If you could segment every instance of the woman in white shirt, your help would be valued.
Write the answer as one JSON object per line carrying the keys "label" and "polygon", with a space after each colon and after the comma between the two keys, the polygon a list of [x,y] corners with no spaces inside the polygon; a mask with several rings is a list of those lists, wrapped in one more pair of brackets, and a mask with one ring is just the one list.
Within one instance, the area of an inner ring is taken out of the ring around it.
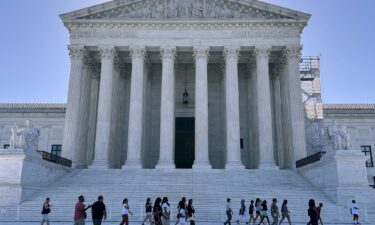
{"label": "woman in white shirt", "polygon": [[122,210],[121,209],[122,221],[120,224],[121,225],[129,225],[129,219],[128,214],[133,215],[129,208],[128,201],[128,200],[126,197],[123,201]]}
{"label": "woman in white shirt", "polygon": [[179,212],[178,216],[179,214],[178,219],[179,225],[184,225],[186,224],[187,212],[185,210],[185,203],[181,201],[179,204]]}
{"label": "woman in white shirt", "polygon": [[162,209],[163,213],[162,214],[162,224],[165,225],[170,225],[170,204],[168,202],[168,198],[166,197],[164,197],[162,201]]}

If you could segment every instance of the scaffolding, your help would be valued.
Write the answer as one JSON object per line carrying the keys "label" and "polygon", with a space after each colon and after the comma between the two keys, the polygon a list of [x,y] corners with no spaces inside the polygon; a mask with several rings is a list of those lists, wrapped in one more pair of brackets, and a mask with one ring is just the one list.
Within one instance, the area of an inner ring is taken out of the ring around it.
{"label": "scaffolding", "polygon": [[315,152],[321,151],[323,146],[322,145],[323,142],[321,134],[321,130],[323,127],[323,107],[321,91],[320,78],[320,57],[315,57],[309,56],[307,57],[302,57],[300,61],[300,76],[302,91],[302,101],[304,105],[305,111],[305,125],[307,146],[309,154],[313,154]]}

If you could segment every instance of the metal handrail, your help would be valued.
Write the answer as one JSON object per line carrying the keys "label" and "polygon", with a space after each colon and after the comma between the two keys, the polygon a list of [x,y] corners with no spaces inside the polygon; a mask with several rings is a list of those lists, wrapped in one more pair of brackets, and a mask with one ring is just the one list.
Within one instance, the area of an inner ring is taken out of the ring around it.
{"label": "metal handrail", "polygon": [[324,151],[320,151],[322,152],[318,152],[314,154],[304,158],[297,161],[296,162],[296,168],[299,168],[313,163],[319,161],[322,157],[323,156],[324,156],[326,152]]}
{"label": "metal handrail", "polygon": [[37,150],[38,153],[42,155],[43,160],[44,160],[58,164],[63,166],[70,167],[72,166],[72,161],[68,159],[61,157],[57,155],[52,154],[48,152],[44,151]]}

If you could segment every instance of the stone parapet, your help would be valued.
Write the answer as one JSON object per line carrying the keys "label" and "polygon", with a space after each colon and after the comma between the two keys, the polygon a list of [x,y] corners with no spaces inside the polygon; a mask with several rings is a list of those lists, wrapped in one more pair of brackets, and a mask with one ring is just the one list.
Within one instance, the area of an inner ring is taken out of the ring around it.
{"label": "stone parapet", "polygon": [[322,157],[320,161],[313,163],[297,169],[297,172],[310,181],[312,185],[323,190],[333,201],[340,205],[347,206],[353,199],[362,204],[372,205],[375,204],[369,200],[375,198],[375,192],[369,187],[366,172],[365,162],[368,158],[359,150],[338,150],[336,151],[331,151]]}
{"label": "stone parapet", "polygon": [[55,164],[41,159],[41,156],[36,153],[35,154],[31,154],[21,149],[0,149],[0,193],[1,199],[0,206],[16,205],[21,203],[31,197],[34,193],[51,184],[59,178],[69,172],[70,172],[70,168]]}

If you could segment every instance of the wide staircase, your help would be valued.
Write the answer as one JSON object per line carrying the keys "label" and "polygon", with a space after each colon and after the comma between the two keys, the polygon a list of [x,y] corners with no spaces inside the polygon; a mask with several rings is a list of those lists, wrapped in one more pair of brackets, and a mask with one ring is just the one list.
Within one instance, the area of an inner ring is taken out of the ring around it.
{"label": "wide staircase", "polygon": [[[197,221],[216,221],[219,225],[225,218],[225,206],[227,197],[231,198],[234,211],[234,219],[237,219],[241,199],[245,199],[247,207],[250,200],[259,197],[267,200],[270,205],[272,198],[277,198],[279,208],[283,199],[288,199],[288,204],[291,214],[292,222],[305,224],[308,219],[307,214],[307,203],[310,198],[315,199],[317,203],[322,202],[324,206],[322,213],[325,223],[338,224],[351,221],[348,208],[338,206],[333,202],[322,192],[293,171],[287,170],[268,171],[256,170],[229,171],[223,170],[198,171],[182,170],[162,171],[158,170],[76,170],[66,175],[50,186],[38,192],[30,199],[15,207],[0,208],[0,221],[39,221],[42,203],[46,197],[51,197],[52,211],[50,217],[51,221],[72,221],[75,204],[79,195],[84,195],[86,199],[86,204],[92,204],[96,199],[98,195],[103,195],[107,208],[109,221],[119,221],[122,199],[128,197],[130,207],[134,214],[129,219],[139,225],[144,213],[144,204],[147,197],[153,198],[167,196],[171,202],[172,215],[175,219],[177,203],[183,196],[194,199]],[[375,224],[375,211],[364,206],[360,206],[361,220],[370,224]],[[88,216],[90,220],[91,214],[89,210]]]}

